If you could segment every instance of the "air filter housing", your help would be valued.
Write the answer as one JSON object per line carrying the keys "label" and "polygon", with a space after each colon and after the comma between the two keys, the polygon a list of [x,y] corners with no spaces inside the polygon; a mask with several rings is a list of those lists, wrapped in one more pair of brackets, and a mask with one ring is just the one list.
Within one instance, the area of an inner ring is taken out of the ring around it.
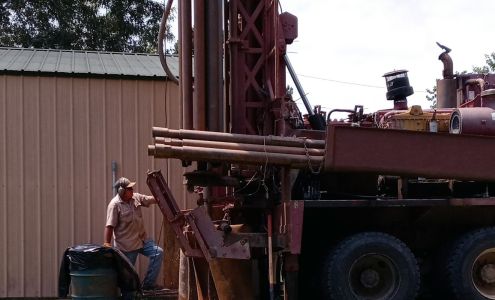
{"label": "air filter housing", "polygon": [[386,96],[387,100],[393,100],[397,101],[406,99],[406,97],[412,95],[414,92],[412,87],[410,86],[409,81],[407,74],[408,70],[394,70],[396,71],[389,72],[383,75],[386,81],[387,91]]}

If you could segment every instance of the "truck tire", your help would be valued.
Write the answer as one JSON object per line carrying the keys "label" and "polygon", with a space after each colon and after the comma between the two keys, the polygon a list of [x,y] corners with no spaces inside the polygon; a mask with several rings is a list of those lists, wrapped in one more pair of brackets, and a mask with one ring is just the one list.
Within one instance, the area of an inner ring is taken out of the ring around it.
{"label": "truck tire", "polygon": [[322,279],[322,292],[324,299],[341,300],[404,300],[415,299],[419,288],[420,276],[418,265],[415,257],[408,247],[401,241],[390,235],[378,232],[366,232],[354,235],[342,241],[326,256]]}
{"label": "truck tire", "polygon": [[447,258],[447,278],[448,290],[451,294],[449,299],[464,300],[478,300],[495,299],[495,227],[489,227],[470,232],[464,235],[456,241]]}

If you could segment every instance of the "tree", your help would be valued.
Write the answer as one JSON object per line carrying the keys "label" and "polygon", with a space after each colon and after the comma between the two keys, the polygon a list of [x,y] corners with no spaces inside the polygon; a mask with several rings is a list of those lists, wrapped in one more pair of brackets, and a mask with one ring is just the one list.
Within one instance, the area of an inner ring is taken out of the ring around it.
{"label": "tree", "polygon": [[[83,50],[95,50],[133,52],[155,52],[157,48],[157,38],[160,22],[165,5],[149,0],[60,0],[40,1],[6,0],[0,6],[0,42],[1,46]],[[166,37],[168,41],[173,41],[174,37],[168,24]],[[175,13],[172,11],[169,21],[174,19]]]}
{"label": "tree", "polygon": [[[478,66],[473,66],[473,72],[479,74],[484,74],[492,72],[495,72],[495,52],[494,52],[490,54],[485,54],[485,61],[486,65],[480,67]],[[434,108],[436,107],[437,97],[437,87],[435,86],[431,89],[426,89],[427,95],[426,94],[426,99],[432,103],[430,108]],[[468,71],[464,71],[460,73],[456,73],[456,75],[462,74],[466,74],[467,72]]]}
{"label": "tree", "polygon": [[484,74],[492,72],[495,72],[495,52],[494,52],[490,54],[485,54],[485,61],[486,65],[484,66],[479,67],[475,66],[474,65],[473,70],[475,73]]}

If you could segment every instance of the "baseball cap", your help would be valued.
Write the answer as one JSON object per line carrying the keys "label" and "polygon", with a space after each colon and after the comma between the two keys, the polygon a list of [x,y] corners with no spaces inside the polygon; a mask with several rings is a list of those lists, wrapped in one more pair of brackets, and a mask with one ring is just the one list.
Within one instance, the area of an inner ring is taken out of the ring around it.
{"label": "baseball cap", "polygon": [[122,177],[115,182],[114,187],[116,188],[120,188],[120,187],[124,188],[128,188],[132,187],[137,183],[130,181],[128,178]]}

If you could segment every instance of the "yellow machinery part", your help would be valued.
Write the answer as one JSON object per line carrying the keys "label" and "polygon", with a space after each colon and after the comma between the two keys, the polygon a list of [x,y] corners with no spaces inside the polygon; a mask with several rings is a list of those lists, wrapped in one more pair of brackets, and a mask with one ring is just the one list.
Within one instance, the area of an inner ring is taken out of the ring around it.
{"label": "yellow machinery part", "polygon": [[437,123],[438,132],[449,132],[450,113],[428,112],[423,112],[422,108],[418,105],[414,105],[407,111],[403,113],[395,114],[389,117],[385,120],[387,128],[396,129],[410,130],[415,131],[430,131],[430,122],[434,119]]}

